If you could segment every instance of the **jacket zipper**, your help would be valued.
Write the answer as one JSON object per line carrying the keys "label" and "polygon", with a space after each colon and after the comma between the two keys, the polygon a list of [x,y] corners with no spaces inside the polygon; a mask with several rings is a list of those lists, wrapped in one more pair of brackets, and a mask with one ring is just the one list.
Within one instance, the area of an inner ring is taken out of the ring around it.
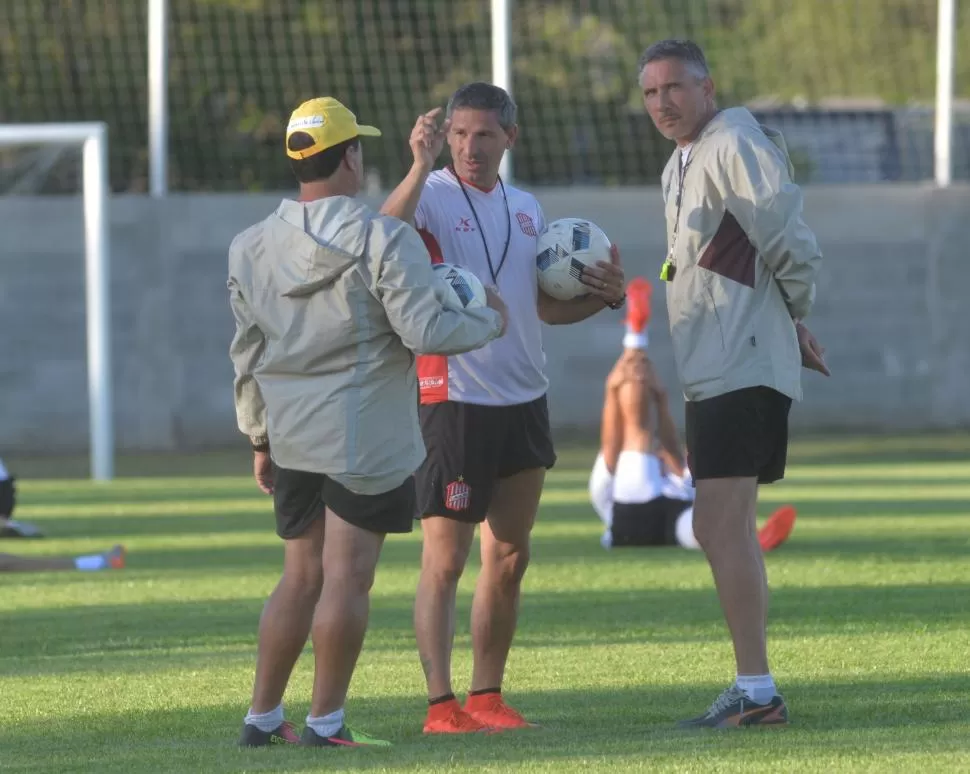
{"label": "jacket zipper", "polygon": [[726,346],[723,329],[717,307],[714,299],[713,294],[709,288],[706,288],[705,291],[710,299],[721,340],[722,346],[722,350],[726,350]]}

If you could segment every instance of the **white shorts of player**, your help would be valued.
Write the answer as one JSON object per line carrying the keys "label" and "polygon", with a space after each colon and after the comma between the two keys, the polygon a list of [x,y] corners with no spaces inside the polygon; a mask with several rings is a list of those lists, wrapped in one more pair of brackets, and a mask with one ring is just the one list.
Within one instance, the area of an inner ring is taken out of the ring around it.
{"label": "white shorts of player", "polygon": [[[674,475],[664,475],[660,460],[654,455],[632,451],[623,451],[618,458],[615,474],[611,474],[601,453],[594,462],[589,482],[589,494],[594,509],[606,527],[600,543],[607,549],[612,545],[612,507],[614,502],[631,503],[645,503],[662,496],[691,501],[695,498],[688,471],[682,479]],[[687,508],[676,523],[676,536],[680,546],[691,549],[699,549],[692,527],[692,508]]]}

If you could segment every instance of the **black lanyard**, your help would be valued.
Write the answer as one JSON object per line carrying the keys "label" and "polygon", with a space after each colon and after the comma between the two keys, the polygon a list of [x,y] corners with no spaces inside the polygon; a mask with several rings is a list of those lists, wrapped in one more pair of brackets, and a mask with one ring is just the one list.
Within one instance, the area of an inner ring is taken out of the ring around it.
{"label": "black lanyard", "polygon": [[687,169],[692,161],[691,157],[693,154],[693,147],[688,153],[686,164],[681,152],[679,179],[676,201],[676,214],[672,244],[675,249],[676,241],[679,230],[681,211],[684,193],[684,183]]}
{"label": "black lanyard", "polygon": [[501,177],[497,178],[501,188],[507,216],[507,235],[502,255],[497,270],[493,265],[485,234],[475,208],[465,187],[463,182],[452,165],[448,168],[457,180],[475,220],[483,245],[489,269],[493,284],[497,285],[498,276],[507,258],[510,245],[512,229],[511,216],[507,194]]}
{"label": "black lanyard", "polygon": [[679,231],[684,192],[684,183],[687,169],[692,161],[693,149],[692,147],[685,162],[682,152],[680,156],[678,189],[676,195],[676,210],[675,221],[671,238],[671,245],[669,253],[661,269],[660,279],[666,282],[672,281],[676,273],[676,265],[672,259],[676,246]]}

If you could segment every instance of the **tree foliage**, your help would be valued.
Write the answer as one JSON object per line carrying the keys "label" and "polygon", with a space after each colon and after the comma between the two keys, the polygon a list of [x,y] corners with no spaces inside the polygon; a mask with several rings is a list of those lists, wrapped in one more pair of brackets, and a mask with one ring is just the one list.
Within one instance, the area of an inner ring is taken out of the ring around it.
{"label": "tree foliage", "polygon": [[[643,46],[664,36],[693,37],[706,48],[723,103],[733,104],[764,96],[815,103],[834,97],[876,98],[894,104],[931,103],[935,86],[936,0],[517,0],[513,5],[514,92],[521,109],[522,139],[516,158],[516,176],[532,183],[606,182],[634,183],[652,180],[670,151],[644,118],[636,81],[636,61]],[[182,190],[266,190],[292,185],[280,148],[288,110],[307,97],[327,92],[349,103],[361,118],[384,129],[385,140],[367,144],[365,158],[387,186],[402,175],[409,161],[406,139],[417,113],[445,103],[450,92],[464,81],[490,78],[489,2],[483,0],[170,0],[171,185]],[[145,190],[147,183],[146,0],[5,0],[0,5],[0,122],[105,120],[110,124],[112,184],[115,190]],[[959,18],[957,96],[970,99],[970,9],[962,7]]]}

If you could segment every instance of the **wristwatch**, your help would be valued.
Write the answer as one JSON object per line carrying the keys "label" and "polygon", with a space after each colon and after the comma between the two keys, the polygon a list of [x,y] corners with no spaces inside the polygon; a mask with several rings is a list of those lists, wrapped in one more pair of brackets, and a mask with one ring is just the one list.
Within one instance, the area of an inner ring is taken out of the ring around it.
{"label": "wristwatch", "polygon": [[268,452],[270,447],[269,444],[268,436],[264,435],[259,435],[255,436],[250,436],[250,441],[253,452]]}

